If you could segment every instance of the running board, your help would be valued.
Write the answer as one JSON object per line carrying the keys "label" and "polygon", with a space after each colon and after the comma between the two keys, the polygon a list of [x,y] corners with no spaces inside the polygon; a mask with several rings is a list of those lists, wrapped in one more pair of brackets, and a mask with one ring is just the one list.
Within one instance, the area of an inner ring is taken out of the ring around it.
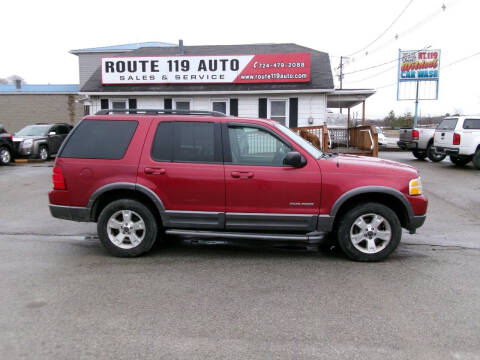
{"label": "running board", "polygon": [[319,232],[311,232],[304,235],[298,234],[283,234],[261,233],[250,233],[232,232],[210,231],[182,230],[184,229],[169,229],[165,231],[165,233],[171,235],[191,236],[201,238],[215,238],[238,239],[264,240],[277,241],[295,241],[313,243],[323,240],[326,234]]}

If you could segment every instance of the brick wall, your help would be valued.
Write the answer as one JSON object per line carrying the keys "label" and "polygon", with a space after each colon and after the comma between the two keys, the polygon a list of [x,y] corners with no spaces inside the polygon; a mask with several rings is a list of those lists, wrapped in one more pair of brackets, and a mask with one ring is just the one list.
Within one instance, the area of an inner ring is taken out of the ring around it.
{"label": "brick wall", "polygon": [[57,94],[0,94],[0,124],[4,125],[5,129],[12,133],[18,131],[26,125],[37,123],[47,123],[64,122],[74,124],[78,122],[83,116],[83,105],[74,101],[79,99],[77,95]]}

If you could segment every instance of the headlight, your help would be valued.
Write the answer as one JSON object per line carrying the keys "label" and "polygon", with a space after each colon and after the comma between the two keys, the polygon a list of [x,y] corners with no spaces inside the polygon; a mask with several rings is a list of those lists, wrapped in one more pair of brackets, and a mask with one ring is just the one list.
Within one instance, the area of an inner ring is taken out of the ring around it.
{"label": "headlight", "polygon": [[32,147],[33,143],[33,139],[26,139],[28,140],[24,140],[22,147],[23,145],[23,148],[28,148]]}
{"label": "headlight", "polygon": [[423,191],[422,186],[421,179],[419,176],[418,178],[410,180],[409,185],[409,195],[415,196],[416,195],[421,195]]}

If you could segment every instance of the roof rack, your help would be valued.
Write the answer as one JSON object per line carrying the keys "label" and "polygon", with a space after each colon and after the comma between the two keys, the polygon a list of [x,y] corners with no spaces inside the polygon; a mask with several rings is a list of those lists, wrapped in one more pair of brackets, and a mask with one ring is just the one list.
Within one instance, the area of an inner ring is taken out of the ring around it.
{"label": "roof rack", "polygon": [[223,113],[216,111],[189,110],[160,109],[103,109],[99,111],[94,115],[124,114],[143,114],[147,115],[158,114],[188,115],[208,115],[220,117],[224,117],[227,116]]}

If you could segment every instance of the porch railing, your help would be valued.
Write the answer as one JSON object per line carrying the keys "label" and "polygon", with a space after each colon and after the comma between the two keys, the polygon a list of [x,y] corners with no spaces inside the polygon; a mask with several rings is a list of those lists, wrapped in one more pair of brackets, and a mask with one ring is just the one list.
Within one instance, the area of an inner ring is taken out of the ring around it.
{"label": "porch railing", "polygon": [[[342,153],[359,154],[369,156],[378,157],[378,135],[375,129],[375,126],[370,125],[360,126],[353,128],[334,128],[328,129],[326,125],[321,126],[299,127],[290,129],[305,138],[318,147],[324,152],[328,152],[330,148]],[[314,143],[317,138],[319,142],[319,146]]]}
{"label": "porch railing", "polygon": [[[311,142],[314,145],[324,152],[328,152],[328,149],[330,145],[328,132],[326,124],[319,126],[299,127],[291,128],[291,130],[295,132],[299,135]],[[309,135],[305,135],[306,132]],[[316,144],[316,140],[319,142]]]}

